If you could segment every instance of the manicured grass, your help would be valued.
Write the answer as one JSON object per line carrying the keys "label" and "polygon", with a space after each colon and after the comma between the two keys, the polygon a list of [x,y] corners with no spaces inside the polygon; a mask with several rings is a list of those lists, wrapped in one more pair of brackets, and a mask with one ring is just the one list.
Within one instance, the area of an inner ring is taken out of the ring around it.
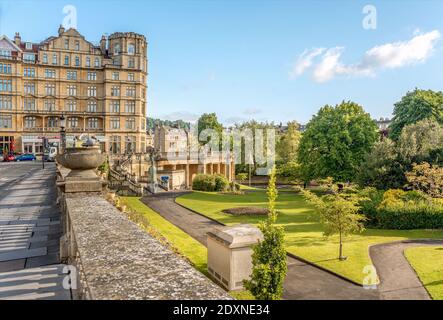
{"label": "manicured grass", "polygon": [[[209,277],[209,274],[207,270],[207,251],[206,247],[183,231],[162,217],[156,212],[151,209],[144,204],[136,197],[120,197],[125,205],[131,210],[143,215],[147,218],[150,225],[153,228],[169,242],[171,246],[188,259],[197,270]],[[229,292],[230,295],[239,300],[253,300],[254,298],[249,291],[243,290]]]}
{"label": "manicured grass", "polygon": [[413,247],[405,250],[405,255],[408,260],[418,275],[420,279],[432,297],[434,299],[443,300],[443,247]]}
{"label": "manicured grass", "polygon": [[[287,251],[341,275],[355,282],[361,284],[365,275],[362,269],[367,265],[372,264],[368,251],[368,247],[375,244],[406,239],[431,238],[443,238],[443,231],[423,230],[383,230],[369,229],[361,234],[348,236],[345,240],[344,253],[349,258],[345,261],[337,260],[338,252],[338,236],[325,238],[322,233],[322,227],[318,220],[318,215],[311,205],[306,203],[302,196],[293,192],[280,192],[276,207],[279,212],[277,223],[283,226],[285,230],[285,244]],[[255,191],[241,195],[195,192],[177,198],[177,202],[189,208],[228,225],[239,223],[250,223],[255,224],[265,217],[234,216],[220,212],[224,209],[242,206],[258,206],[267,207],[266,191]]]}

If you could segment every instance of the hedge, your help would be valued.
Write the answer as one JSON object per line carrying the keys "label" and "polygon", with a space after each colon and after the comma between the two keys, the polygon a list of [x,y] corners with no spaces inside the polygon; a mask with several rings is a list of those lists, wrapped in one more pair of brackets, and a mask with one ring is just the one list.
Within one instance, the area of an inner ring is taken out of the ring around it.
{"label": "hedge", "polygon": [[423,193],[415,191],[405,191],[397,189],[391,189],[384,192],[373,189],[366,191],[364,195],[368,199],[361,201],[361,213],[365,215],[368,219],[368,226],[371,226],[384,229],[439,229],[443,228],[443,201],[431,198]]}
{"label": "hedge", "polygon": [[225,176],[217,174],[213,175],[199,174],[198,173],[193,180],[192,186],[193,190],[213,192],[214,191],[224,191],[228,188],[229,182]]}

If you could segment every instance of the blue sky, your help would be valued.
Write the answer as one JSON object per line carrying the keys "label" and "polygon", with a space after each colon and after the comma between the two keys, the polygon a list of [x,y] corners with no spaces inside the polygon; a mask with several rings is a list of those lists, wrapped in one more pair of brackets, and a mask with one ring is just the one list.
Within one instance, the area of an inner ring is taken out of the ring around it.
{"label": "blue sky", "polygon": [[[149,42],[148,116],[191,119],[204,112],[216,112],[221,120],[227,123],[253,118],[257,120],[283,122],[294,119],[304,124],[324,104],[334,104],[350,99],[362,105],[375,118],[390,116],[395,102],[408,91],[416,87],[443,91],[443,0],[332,1],[213,0],[95,1],[14,1],[1,0],[0,33],[12,38],[15,31],[19,31],[23,40],[38,41],[56,33],[65,16],[62,11],[65,5],[73,4],[77,11],[77,28],[89,41],[98,42],[102,34],[118,31],[132,31],[144,34]],[[361,11],[367,3],[377,8],[377,29],[363,29],[362,22],[366,15]]]}

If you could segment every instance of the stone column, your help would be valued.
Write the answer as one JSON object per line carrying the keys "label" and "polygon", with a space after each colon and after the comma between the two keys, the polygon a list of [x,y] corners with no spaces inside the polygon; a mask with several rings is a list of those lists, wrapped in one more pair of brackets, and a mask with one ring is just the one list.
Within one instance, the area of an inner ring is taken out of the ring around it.
{"label": "stone column", "polygon": [[243,280],[249,279],[252,272],[252,246],[263,239],[263,235],[259,229],[251,225],[244,224],[226,227],[224,226],[215,227],[212,231],[207,233],[208,263],[208,271],[212,278],[228,290],[237,290],[243,288]]}

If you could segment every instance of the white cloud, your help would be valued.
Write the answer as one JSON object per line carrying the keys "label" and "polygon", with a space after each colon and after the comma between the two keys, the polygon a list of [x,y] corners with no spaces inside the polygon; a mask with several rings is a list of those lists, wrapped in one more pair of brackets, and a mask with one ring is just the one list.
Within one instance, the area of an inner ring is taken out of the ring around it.
{"label": "white cloud", "polygon": [[291,78],[294,78],[301,75],[302,74],[309,68],[310,68],[313,62],[314,58],[322,54],[325,50],[325,48],[314,48],[312,49],[307,49],[299,56],[290,73]]}
{"label": "white cloud", "polygon": [[[315,81],[320,82],[326,82],[338,76],[374,76],[379,71],[386,69],[393,69],[425,62],[432,54],[435,48],[436,42],[440,39],[441,35],[438,29],[430,32],[422,34],[416,34],[411,40],[384,44],[370,49],[366,52],[360,62],[353,64],[345,64],[341,62],[341,58],[345,49],[342,47],[336,47],[330,48],[319,53],[311,50],[312,56],[306,50],[295,63],[292,74],[299,76],[312,67],[312,75]],[[317,56],[319,61],[313,61]]]}

